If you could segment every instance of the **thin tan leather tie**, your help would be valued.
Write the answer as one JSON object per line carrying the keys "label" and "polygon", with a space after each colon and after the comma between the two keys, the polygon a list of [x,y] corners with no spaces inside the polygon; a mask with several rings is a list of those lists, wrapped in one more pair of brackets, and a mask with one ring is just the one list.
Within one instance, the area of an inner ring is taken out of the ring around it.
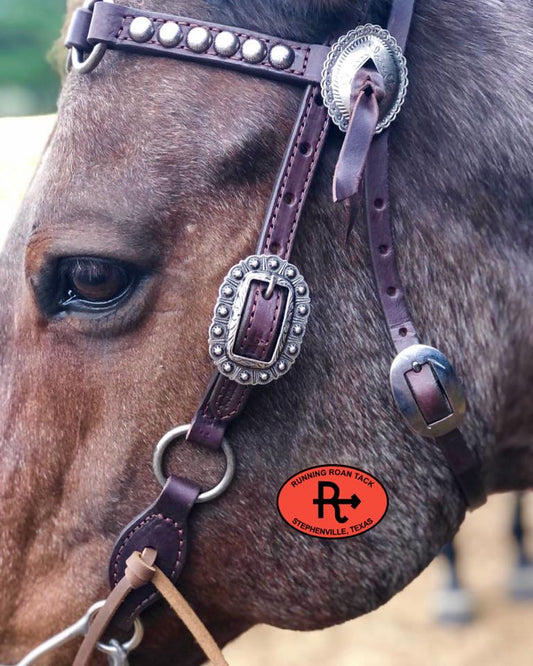
{"label": "thin tan leather tie", "polygon": [[335,202],[344,200],[357,194],[359,190],[369,149],[379,117],[379,103],[385,94],[382,76],[376,71],[363,67],[356,74],[352,82],[351,97],[351,115],[349,124],[335,169],[333,184],[333,198]]}
{"label": "thin tan leather tie", "polygon": [[102,635],[107,628],[124,599],[133,590],[152,582],[176,614],[183,622],[197,641],[207,657],[214,666],[229,666],[215,640],[192,608],[167,577],[155,564],[157,551],[150,548],[145,548],[142,554],[136,550],[127,560],[125,574],[113,590],[91,624],[73,663],[73,666],[87,666],[97,644]]}

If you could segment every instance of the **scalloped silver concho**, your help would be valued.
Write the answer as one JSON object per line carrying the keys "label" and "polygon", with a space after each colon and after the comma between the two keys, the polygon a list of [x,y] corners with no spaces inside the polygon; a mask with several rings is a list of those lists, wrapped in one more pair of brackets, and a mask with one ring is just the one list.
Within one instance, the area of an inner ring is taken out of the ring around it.
{"label": "scalloped silver concho", "polygon": [[350,118],[350,97],[351,83],[356,73],[368,60],[372,60],[377,70],[383,77],[385,85],[385,96],[380,105],[380,113],[375,132],[379,133],[389,126],[397,115],[405,98],[408,80],[406,60],[394,37],[386,30],[377,25],[367,24],[349,32],[333,44],[324,64],[321,83],[322,94],[324,102],[334,123],[343,131],[347,130]]}
{"label": "scalloped silver concho", "polygon": [[[291,367],[299,354],[310,310],[309,289],[304,279],[295,266],[275,255],[252,255],[232,267],[221,285],[209,333],[209,353],[220,373],[241,384],[266,384],[284,375]],[[246,303],[248,291],[253,281],[265,282],[265,289],[272,284],[287,290],[287,300],[279,337],[271,358],[264,361],[238,355],[234,350],[235,343]]]}

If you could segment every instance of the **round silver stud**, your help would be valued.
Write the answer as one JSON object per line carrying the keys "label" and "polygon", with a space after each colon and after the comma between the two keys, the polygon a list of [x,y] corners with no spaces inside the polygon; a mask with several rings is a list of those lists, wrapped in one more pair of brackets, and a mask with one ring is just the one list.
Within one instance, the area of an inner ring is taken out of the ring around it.
{"label": "round silver stud", "polygon": [[272,47],[269,54],[269,62],[274,68],[282,70],[289,68],[293,64],[295,56],[294,50],[291,48],[281,44],[277,44]]}
{"label": "round silver stud", "polygon": [[251,268],[256,269],[259,267],[260,263],[258,259],[256,258],[252,258],[249,262],[249,264]]}
{"label": "round silver stud", "polygon": [[267,52],[267,48],[264,42],[255,38],[249,38],[242,44],[242,56],[245,61],[252,64],[258,64],[265,59]]}
{"label": "round silver stud", "polygon": [[198,26],[191,29],[187,34],[186,43],[189,49],[198,53],[203,53],[209,48],[212,42],[212,37],[210,31],[204,27]]}
{"label": "round silver stud", "polygon": [[217,345],[212,348],[212,353],[216,356],[222,356],[222,355],[224,351],[223,347],[219,345]]}
{"label": "round silver stud", "polygon": [[173,21],[166,21],[159,29],[157,37],[159,42],[165,47],[170,48],[174,47],[179,44],[182,39],[183,35],[181,27]]}
{"label": "round silver stud", "polygon": [[223,371],[226,373],[231,373],[233,370],[233,366],[231,363],[227,362],[225,362],[222,366]]}
{"label": "round silver stud", "polygon": [[269,375],[268,373],[263,371],[259,373],[260,380],[264,382],[268,380],[269,379]]}
{"label": "round silver stud", "polygon": [[268,264],[269,268],[273,269],[277,269],[279,266],[279,262],[277,259],[273,258],[272,258],[268,260]]}
{"label": "round silver stud", "polygon": [[220,325],[216,325],[212,328],[212,332],[215,337],[220,337],[223,333],[223,329]]}
{"label": "round silver stud", "polygon": [[301,305],[297,307],[298,314],[299,314],[303,316],[306,315],[308,310],[306,305]]}
{"label": "round silver stud", "polygon": [[237,52],[240,46],[240,41],[236,35],[229,31],[223,31],[218,33],[214,41],[214,49],[218,55],[226,57],[231,57]]}
{"label": "round silver stud", "polygon": [[231,297],[232,296],[234,292],[232,288],[230,286],[226,285],[227,286],[224,286],[222,291],[223,295],[227,297]]}
{"label": "round silver stud", "polygon": [[298,336],[302,335],[303,331],[303,327],[300,325],[295,325],[293,329],[293,333]]}
{"label": "round silver stud", "polygon": [[129,27],[129,36],[135,41],[140,43],[148,41],[153,35],[155,30],[152,22],[148,17],[140,16],[133,19]]}
{"label": "round silver stud", "polygon": [[240,280],[243,276],[243,272],[239,267],[232,272],[232,275],[235,279]]}
{"label": "round silver stud", "polygon": [[292,279],[296,276],[296,272],[294,268],[290,267],[288,267],[286,271],[287,278],[288,277]]}
{"label": "round silver stud", "polygon": [[290,354],[293,355],[297,353],[298,349],[298,347],[294,344],[290,344],[287,349]]}
{"label": "round silver stud", "polygon": [[246,371],[242,371],[239,376],[241,381],[245,382],[249,381],[250,377],[250,374]]}
{"label": "round silver stud", "polygon": [[305,295],[307,291],[306,287],[303,285],[299,285],[297,288],[297,293],[300,295]]}
{"label": "round silver stud", "polygon": [[226,306],[222,305],[218,308],[218,314],[223,317],[225,317],[229,314],[229,310]]}
{"label": "round silver stud", "polygon": [[277,365],[278,370],[282,372],[286,370],[287,366],[285,362],[284,361],[280,361]]}

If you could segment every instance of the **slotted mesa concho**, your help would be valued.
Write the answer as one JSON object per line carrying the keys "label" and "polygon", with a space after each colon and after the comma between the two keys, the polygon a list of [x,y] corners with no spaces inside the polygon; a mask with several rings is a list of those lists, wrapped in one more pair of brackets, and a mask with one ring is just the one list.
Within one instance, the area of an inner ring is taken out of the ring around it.
{"label": "slotted mesa concho", "polygon": [[386,30],[377,25],[367,24],[349,32],[338,40],[332,47],[324,64],[321,85],[323,99],[332,120],[343,131],[347,131],[350,119],[350,101],[351,83],[357,71],[370,60],[383,78],[385,86],[385,96],[380,105],[379,117],[375,132],[379,133],[391,124],[398,113],[404,100],[408,83],[406,60],[394,37]]}

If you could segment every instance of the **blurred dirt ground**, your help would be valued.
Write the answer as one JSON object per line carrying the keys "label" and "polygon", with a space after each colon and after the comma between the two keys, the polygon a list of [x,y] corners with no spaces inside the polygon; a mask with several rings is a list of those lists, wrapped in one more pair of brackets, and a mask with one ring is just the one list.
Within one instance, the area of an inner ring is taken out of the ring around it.
{"label": "blurred dirt ground", "polygon": [[[436,593],[446,577],[444,564],[439,558],[415,581],[386,605],[368,616],[322,631],[302,633],[281,630],[265,626],[257,626],[223,650],[232,666],[533,666],[533,602],[515,602],[510,599],[507,589],[515,556],[510,535],[512,508],[512,496],[493,496],[485,507],[468,516],[457,539],[461,560],[461,574],[477,605],[477,620],[464,627],[440,626],[434,620]],[[0,119],[0,144],[3,148],[0,164],[0,244],[21,200],[54,122],[53,116],[29,118]],[[533,551],[533,494],[529,493],[526,502],[526,526],[530,530],[529,551]]]}

